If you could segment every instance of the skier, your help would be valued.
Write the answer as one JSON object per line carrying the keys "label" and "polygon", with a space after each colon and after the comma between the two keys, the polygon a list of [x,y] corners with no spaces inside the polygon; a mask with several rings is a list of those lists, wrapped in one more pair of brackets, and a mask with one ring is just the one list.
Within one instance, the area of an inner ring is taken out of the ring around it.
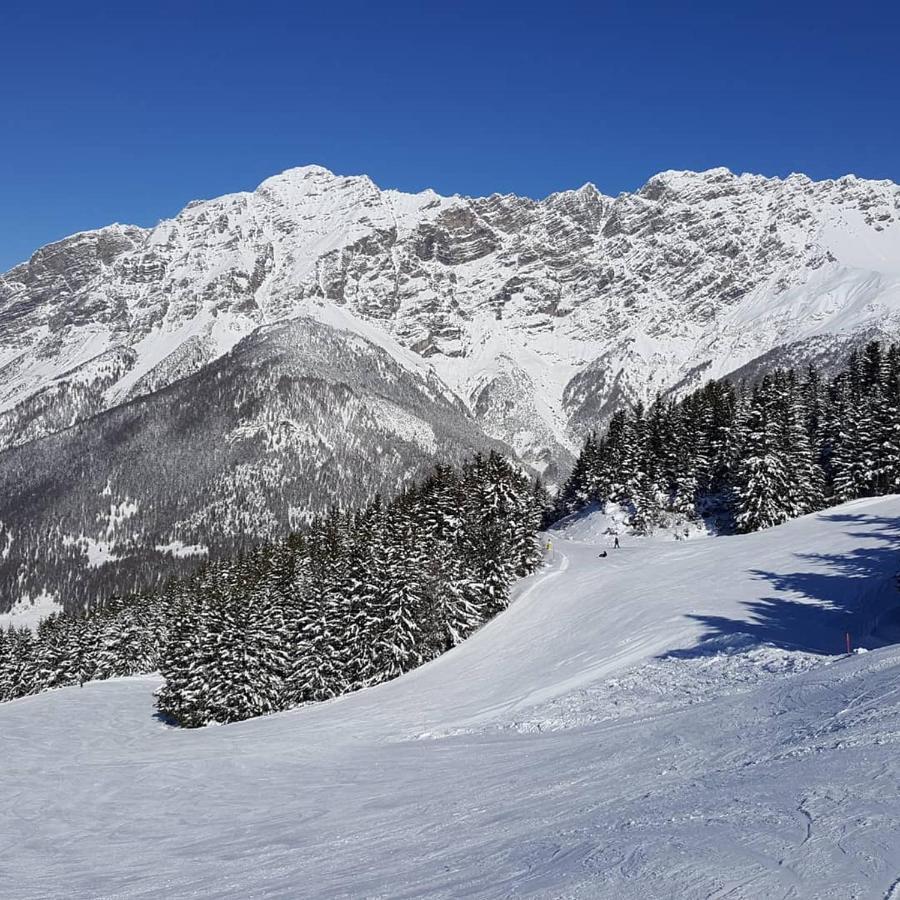
{"label": "skier", "polygon": [[614,538],[614,549],[618,549],[620,548],[619,539],[617,535]]}
{"label": "skier", "polygon": [[604,550],[598,555],[598,558],[606,558],[607,556],[607,552],[608,551]]}

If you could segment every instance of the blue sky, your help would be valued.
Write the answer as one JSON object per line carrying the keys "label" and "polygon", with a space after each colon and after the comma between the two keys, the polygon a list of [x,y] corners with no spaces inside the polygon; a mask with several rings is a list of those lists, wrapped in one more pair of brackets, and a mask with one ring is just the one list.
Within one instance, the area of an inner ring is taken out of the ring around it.
{"label": "blue sky", "polygon": [[779,176],[798,170],[820,179],[853,172],[863,177],[900,179],[900,4],[881,2],[677,3],[381,2],[306,3],[155,0],[147,3],[5,1],[0,9],[0,272],[55,238],[115,221],[148,225],[177,212],[188,200],[250,188],[282,168],[316,162],[341,173],[367,173],[383,187],[477,194],[512,191],[535,196],[592,181],[607,194],[636,188],[657,170],[718,166]]}

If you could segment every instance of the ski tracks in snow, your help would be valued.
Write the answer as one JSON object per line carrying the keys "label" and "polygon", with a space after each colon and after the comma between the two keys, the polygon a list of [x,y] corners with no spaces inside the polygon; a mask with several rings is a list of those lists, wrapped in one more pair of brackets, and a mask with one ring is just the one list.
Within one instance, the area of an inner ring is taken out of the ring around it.
{"label": "ski tracks in snow", "polygon": [[[153,679],[100,682],[0,705],[0,752],[7,761],[8,790],[0,791],[0,897],[21,900],[54,897],[344,897],[348,896],[597,898],[621,900],[770,900],[900,900],[900,701],[900,650],[891,648],[848,658],[814,653],[815,646],[834,644],[828,603],[862,601],[866,578],[844,578],[830,560],[852,557],[882,521],[900,518],[900,498],[859,503],[852,519],[816,515],[758,535],[669,545],[635,543],[598,560],[598,547],[561,540],[538,572],[515,587],[509,609],[450,652],[397,680],[329,702],[231,726],[186,731],[161,727],[152,717]],[[868,558],[896,571],[893,551]]]}

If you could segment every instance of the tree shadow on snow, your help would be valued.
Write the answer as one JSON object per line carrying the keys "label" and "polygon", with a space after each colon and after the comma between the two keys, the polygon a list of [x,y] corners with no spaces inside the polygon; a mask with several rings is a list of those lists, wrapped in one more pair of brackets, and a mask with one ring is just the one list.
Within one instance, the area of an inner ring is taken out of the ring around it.
{"label": "tree shadow on snow", "polygon": [[900,640],[900,593],[896,578],[900,568],[900,519],[867,515],[831,514],[820,518],[849,526],[846,533],[871,544],[842,554],[797,554],[797,560],[815,565],[807,571],[779,572],[751,568],[750,573],[763,584],[777,593],[742,604],[747,612],[742,618],[708,615],[689,616],[708,627],[698,646],[672,651],[664,656],[686,658],[707,655],[702,642],[730,635],[748,635],[758,641],[790,649],[830,654],[846,653],[846,633],[850,633],[852,646],[870,649]]}
{"label": "tree shadow on snow", "polygon": [[161,724],[168,728],[182,729],[182,726],[178,721],[166,713],[156,710],[151,717]]}

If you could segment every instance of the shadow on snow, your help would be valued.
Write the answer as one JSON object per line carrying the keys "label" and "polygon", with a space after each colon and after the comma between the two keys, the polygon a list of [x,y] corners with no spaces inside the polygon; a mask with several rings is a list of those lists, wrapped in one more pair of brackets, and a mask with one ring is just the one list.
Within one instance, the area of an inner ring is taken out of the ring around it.
{"label": "shadow on snow", "polygon": [[790,649],[830,654],[846,653],[846,633],[850,633],[853,647],[873,648],[900,641],[900,591],[895,577],[900,570],[900,519],[868,515],[832,514],[820,518],[849,526],[847,534],[871,544],[843,554],[797,554],[797,560],[816,564],[815,569],[807,571],[780,572],[752,569],[751,574],[777,593],[744,603],[746,614],[742,618],[708,615],[689,616],[707,627],[699,646],[669,652],[664,656],[685,658],[707,655],[701,642],[730,635],[749,635],[758,641]]}

